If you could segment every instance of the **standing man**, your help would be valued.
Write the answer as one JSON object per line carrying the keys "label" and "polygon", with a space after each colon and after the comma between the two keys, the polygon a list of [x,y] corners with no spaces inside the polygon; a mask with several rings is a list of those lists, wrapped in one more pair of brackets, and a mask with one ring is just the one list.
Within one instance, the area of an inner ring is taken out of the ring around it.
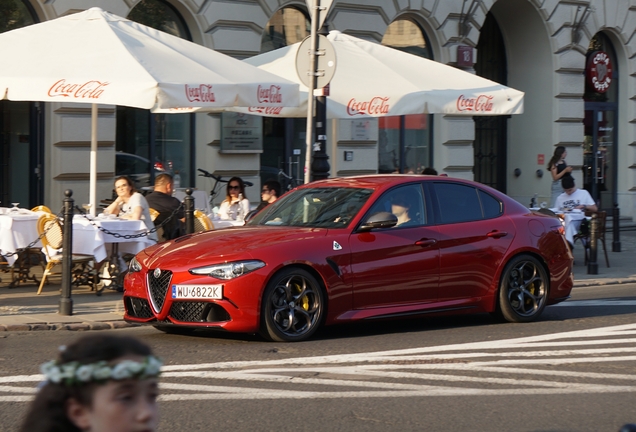
{"label": "standing man", "polygon": [[150,207],[160,213],[154,221],[155,226],[159,226],[172,215],[175,210],[179,209],[173,217],[163,226],[163,240],[170,240],[179,237],[185,233],[184,224],[185,215],[183,207],[179,208],[182,204],[178,199],[172,196],[174,188],[174,183],[173,178],[170,174],[162,173],[155,178],[154,191],[147,195],[146,199]]}

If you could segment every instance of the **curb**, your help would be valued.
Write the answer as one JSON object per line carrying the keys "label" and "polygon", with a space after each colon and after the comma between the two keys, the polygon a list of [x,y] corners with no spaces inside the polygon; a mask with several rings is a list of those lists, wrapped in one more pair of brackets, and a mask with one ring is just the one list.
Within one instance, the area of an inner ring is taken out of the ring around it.
{"label": "curb", "polygon": [[621,279],[595,279],[583,280],[575,281],[574,288],[586,287],[595,286],[601,286],[612,285],[625,284],[636,283],[636,278],[625,278]]}
{"label": "curb", "polygon": [[102,322],[91,322],[69,323],[64,324],[58,323],[42,323],[26,324],[4,325],[0,325],[0,332],[17,332],[28,331],[51,330],[85,331],[94,330],[104,330],[137,327],[141,325],[139,324],[122,321]]}

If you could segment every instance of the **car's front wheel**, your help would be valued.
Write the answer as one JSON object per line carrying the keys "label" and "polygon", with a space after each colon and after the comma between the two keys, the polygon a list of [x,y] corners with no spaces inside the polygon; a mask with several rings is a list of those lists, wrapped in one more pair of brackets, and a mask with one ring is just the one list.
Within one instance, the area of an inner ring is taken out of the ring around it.
{"label": "car's front wheel", "polygon": [[325,296],[321,287],[317,280],[308,271],[298,268],[288,268],[273,277],[267,286],[264,292],[261,309],[261,327],[260,332],[263,337],[272,341],[289,342],[306,340],[313,335],[321,323],[325,308]]}
{"label": "car's front wheel", "polygon": [[510,322],[529,322],[537,319],[545,307],[549,289],[549,276],[544,266],[534,257],[527,255],[522,255],[514,258],[507,264],[502,274],[499,291],[499,306],[498,310],[502,318]]}

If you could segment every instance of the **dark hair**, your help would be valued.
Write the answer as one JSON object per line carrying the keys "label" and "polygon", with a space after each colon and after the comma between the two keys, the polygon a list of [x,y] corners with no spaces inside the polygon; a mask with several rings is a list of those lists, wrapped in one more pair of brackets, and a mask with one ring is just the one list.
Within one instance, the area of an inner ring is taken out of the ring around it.
{"label": "dark hair", "polygon": [[565,191],[565,189],[569,189],[575,187],[575,185],[574,178],[570,176],[563,176],[561,182],[562,187]]}
{"label": "dark hair", "polygon": [[391,204],[393,204],[401,206],[407,208],[411,208],[412,204],[410,197],[405,193],[398,193],[391,198]]}
{"label": "dark hair", "polygon": [[555,149],[554,153],[547,166],[548,171],[549,169],[550,171],[552,167],[556,165],[561,158],[563,154],[566,150],[564,146],[557,146]]}
{"label": "dark hair", "polygon": [[[100,384],[94,382],[83,385],[75,385],[71,386],[48,382],[40,389],[30,406],[20,430],[22,432],[82,432],[66,415],[66,404],[69,399],[73,398],[83,405],[91,406],[94,389]],[[89,364],[101,361],[111,361],[129,355],[148,356],[152,354],[151,348],[137,339],[129,336],[118,336],[107,334],[92,334],[80,338],[60,353],[58,359],[59,364],[74,362],[82,364]]]}
{"label": "dark hair", "polygon": [[434,168],[430,167],[425,167],[421,174],[426,175],[438,175],[438,173]]}
{"label": "dark hair", "polygon": [[136,192],[135,185],[134,187],[134,183],[131,179],[131,178],[125,175],[123,175],[115,178],[114,183],[115,184],[120,180],[125,180],[127,183],[131,188],[131,194],[135,192]]}
{"label": "dark hair", "polygon": [[240,177],[234,176],[235,177],[231,177],[227,183],[226,194],[226,198],[223,200],[226,201],[231,202],[230,187],[229,187],[232,182],[238,182],[239,184],[239,193],[242,194],[243,198],[246,198],[245,193],[245,185],[243,181]]}
{"label": "dark hair", "polygon": [[280,197],[281,193],[281,185],[278,181],[274,180],[268,180],[262,185],[265,187],[269,190],[274,192],[277,198]]}
{"label": "dark hair", "polygon": [[156,186],[160,186],[164,185],[171,184],[174,182],[172,175],[171,175],[167,173],[163,173],[158,175],[155,179],[154,184]]}

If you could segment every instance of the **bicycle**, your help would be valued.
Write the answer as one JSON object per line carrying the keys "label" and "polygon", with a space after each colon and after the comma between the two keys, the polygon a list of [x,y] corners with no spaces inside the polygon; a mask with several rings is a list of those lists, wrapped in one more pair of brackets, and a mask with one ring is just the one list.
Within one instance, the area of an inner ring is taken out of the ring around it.
{"label": "bicycle", "polygon": [[282,191],[288,191],[293,189],[302,184],[298,179],[285,173],[284,169],[280,169],[278,173],[278,180],[281,185]]}
{"label": "bicycle", "polygon": [[[220,190],[220,184],[229,182],[229,178],[225,179],[220,176],[215,175],[205,170],[198,168],[197,170],[201,172],[200,176],[213,179],[214,180],[214,184],[210,193],[210,204],[211,208],[214,204],[213,201],[215,197],[219,194]],[[253,186],[253,183],[248,181],[243,180],[244,185],[247,187]]]}

